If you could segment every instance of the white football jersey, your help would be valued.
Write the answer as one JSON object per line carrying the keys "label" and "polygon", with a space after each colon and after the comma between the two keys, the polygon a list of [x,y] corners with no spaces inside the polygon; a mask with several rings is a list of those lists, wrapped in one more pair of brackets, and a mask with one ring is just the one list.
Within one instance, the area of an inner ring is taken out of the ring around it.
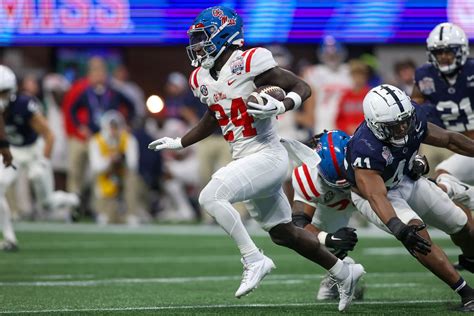
{"label": "white football jersey", "polygon": [[317,205],[323,205],[336,211],[342,211],[352,209],[351,192],[350,188],[344,189],[337,189],[326,184],[319,174],[317,168],[310,168],[305,164],[293,169],[292,182],[294,190],[294,200],[299,201],[317,208]]}
{"label": "white football jersey", "polygon": [[236,50],[222,68],[216,81],[210,74],[209,70],[200,67],[193,71],[189,79],[189,83],[195,96],[199,98],[201,102],[208,105],[209,109],[215,116],[221,128],[225,139],[229,142],[233,158],[237,159],[252,154],[270,146],[279,145],[279,138],[276,132],[275,118],[271,118],[260,120],[247,113],[246,100],[255,89],[254,78],[260,74],[278,65],[269,50],[257,47],[245,51]]}
{"label": "white football jersey", "polygon": [[335,122],[338,111],[339,103],[343,92],[352,87],[352,80],[350,74],[349,69],[347,64],[341,64],[335,71],[325,65],[320,64],[311,67],[305,74],[305,79],[311,86],[316,96],[315,121],[314,132],[317,133],[321,132],[325,129],[330,130],[335,128]]}

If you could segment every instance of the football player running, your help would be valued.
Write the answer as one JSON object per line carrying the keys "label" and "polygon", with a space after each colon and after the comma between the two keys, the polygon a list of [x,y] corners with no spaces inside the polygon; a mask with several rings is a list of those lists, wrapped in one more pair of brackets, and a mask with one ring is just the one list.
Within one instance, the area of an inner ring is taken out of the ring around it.
{"label": "football player running", "polygon": [[461,311],[474,311],[474,291],[451,265],[445,253],[430,239],[425,223],[433,226],[449,234],[454,243],[460,247],[465,256],[470,257],[474,256],[474,231],[465,213],[434,183],[423,177],[414,180],[408,177],[421,143],[446,148],[462,155],[474,156],[474,141],[462,134],[446,130],[428,122],[425,112],[398,88],[388,85],[381,85],[374,88],[368,93],[363,102],[365,121],[359,127],[347,145],[346,161],[345,165],[347,178],[353,186],[352,199],[357,209],[370,221],[382,229],[394,235],[414,257],[461,296]]}
{"label": "football player running", "polygon": [[[319,161],[315,168],[304,164],[294,169],[292,176],[292,183],[294,190],[293,215],[293,223],[297,226],[309,231],[317,236],[321,244],[325,245],[336,256],[346,262],[354,263],[353,259],[347,256],[348,252],[353,250],[358,240],[355,228],[348,227],[350,217],[356,209],[351,200],[351,194],[350,183],[345,179],[344,166],[345,149],[350,138],[345,132],[338,130],[332,130],[315,136],[313,140],[316,151],[313,158]],[[324,300],[337,299],[339,295],[333,278],[328,274],[322,279],[316,298],[318,300]],[[358,287],[355,296],[360,299],[363,295],[363,287]]]}
{"label": "football player running", "polygon": [[[6,66],[0,65],[0,109],[3,113],[3,118],[5,122],[5,129],[11,152],[19,169],[24,168],[33,186],[35,196],[40,205],[52,214],[60,209],[77,206],[78,202],[77,196],[61,191],[52,192],[54,187],[52,170],[49,161],[54,141],[53,133],[47,125],[47,121],[40,111],[39,106],[35,99],[25,95],[17,93],[16,75]],[[16,236],[13,229],[10,211],[5,195],[8,188],[17,177],[18,171],[12,168],[0,165],[0,217],[2,221],[4,238],[3,249],[7,251],[13,251],[18,249]],[[44,141],[40,141],[38,136],[41,136]]]}
{"label": "football player running", "polygon": [[[150,143],[149,148],[155,150],[185,148],[209,136],[220,125],[224,137],[229,143],[233,158],[232,162],[217,171],[200,194],[199,202],[235,242],[241,253],[244,270],[241,283],[235,294],[238,299],[257,287],[262,279],[275,267],[272,260],[259,251],[246,230],[237,211],[233,208],[232,203],[248,200],[255,207],[251,214],[269,234],[276,244],[288,247],[328,270],[337,281],[340,293],[339,310],[346,310],[352,299],[356,283],[365,271],[361,265],[344,263],[322,247],[314,235],[292,224],[291,208],[282,188],[288,165],[288,154],[275,131],[276,115],[298,108],[311,92],[307,84],[292,73],[278,67],[271,53],[263,48],[253,48],[245,51],[241,50],[243,44],[242,19],[234,10],[220,6],[206,9],[199,14],[188,31],[190,42],[187,52],[195,69],[190,76],[190,82],[194,95],[209,107],[199,123],[181,138],[162,138]],[[265,85],[274,85],[283,88],[288,94],[282,102],[264,94],[260,95],[268,101],[265,107],[260,107],[256,104],[249,104],[253,109],[250,116],[245,101],[256,88]]]}
{"label": "football player running", "polygon": [[[474,102],[474,59],[468,58],[469,52],[468,38],[461,28],[451,23],[440,23],[432,30],[427,39],[427,50],[429,62],[418,68],[415,74],[415,86],[411,98],[420,105],[426,102],[426,108],[429,112],[429,121],[447,130],[461,133],[474,140],[474,113],[472,109]],[[474,188],[464,183],[474,184],[474,158],[456,154],[436,166],[436,182],[452,199],[468,208],[467,216],[471,217],[470,210],[474,210]],[[465,258],[461,257],[459,262],[466,262]],[[474,270],[474,260],[471,264]]]}

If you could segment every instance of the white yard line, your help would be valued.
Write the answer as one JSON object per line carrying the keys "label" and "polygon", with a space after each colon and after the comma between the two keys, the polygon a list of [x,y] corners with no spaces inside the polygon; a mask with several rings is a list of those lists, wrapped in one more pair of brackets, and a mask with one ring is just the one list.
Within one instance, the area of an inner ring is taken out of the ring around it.
{"label": "white yard line", "polygon": [[[408,255],[408,251],[403,247],[367,247],[369,248],[364,248],[362,249],[363,255],[376,256],[389,256]],[[443,248],[443,251],[448,255],[457,255],[461,254],[461,250],[458,248],[451,247],[447,248]]]}
{"label": "white yard line", "polygon": [[[314,303],[299,303],[277,304],[229,304],[207,305],[186,305],[164,306],[152,306],[130,307],[91,308],[75,309],[59,309],[37,310],[16,310],[0,311],[0,314],[19,313],[67,313],[113,311],[142,311],[153,310],[157,311],[170,310],[181,310],[214,309],[239,308],[260,308],[283,307],[308,307],[315,306],[336,305],[336,302],[318,302]],[[384,305],[388,304],[395,305],[408,305],[415,304],[438,303],[454,303],[457,301],[447,300],[420,300],[392,301],[384,300],[382,301],[357,301],[352,304],[357,305]]]}
{"label": "white yard line", "polygon": [[[161,283],[169,284],[199,282],[218,282],[234,280],[238,281],[242,277],[239,275],[231,275],[229,276],[206,276],[184,277],[152,278],[116,278],[97,280],[74,280],[40,281],[8,281],[0,282],[0,286],[43,286],[47,287],[68,286],[92,286],[116,284],[128,284]],[[266,284],[278,284],[292,282],[318,281],[325,275],[321,274],[275,274],[267,277],[263,282]],[[405,285],[408,287],[416,286],[416,283],[375,283],[366,285],[370,287],[402,287]],[[392,273],[373,273],[367,274],[366,278],[393,277],[399,277],[401,273]],[[431,274],[427,272],[412,272],[408,273],[404,273],[404,276],[427,276]]]}
{"label": "white yard line", "polygon": [[[131,228],[125,225],[110,225],[105,227],[101,227],[91,223],[87,224],[79,223],[70,224],[54,223],[47,223],[37,222],[33,223],[21,222],[15,225],[16,231],[33,232],[46,232],[50,233],[54,232],[63,233],[77,233],[118,234],[141,234],[164,235],[200,235],[205,236],[226,235],[222,228],[216,225],[169,225],[149,224],[143,225],[137,228]],[[388,239],[395,238],[372,225],[366,228],[357,228],[358,237],[379,238]],[[268,234],[256,225],[246,225],[250,233],[254,236],[268,236]],[[434,229],[430,229],[430,235],[434,238],[449,239],[449,236],[438,230]]]}

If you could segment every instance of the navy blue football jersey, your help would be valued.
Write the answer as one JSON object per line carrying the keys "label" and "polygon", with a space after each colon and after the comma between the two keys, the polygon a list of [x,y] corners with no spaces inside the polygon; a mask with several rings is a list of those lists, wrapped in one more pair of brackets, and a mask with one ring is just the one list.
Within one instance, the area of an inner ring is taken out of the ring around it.
{"label": "navy blue football jersey", "polygon": [[25,146],[30,145],[36,141],[38,135],[32,128],[30,122],[33,115],[40,111],[38,102],[34,99],[28,96],[19,94],[14,101],[11,101],[4,111],[5,129],[9,143],[14,146]]}
{"label": "navy blue football jersey", "polygon": [[474,105],[474,58],[468,58],[462,69],[458,74],[455,82],[452,86],[431,63],[427,63],[417,69],[415,73],[415,82],[421,92],[430,103],[425,106],[429,107],[429,121],[445,129],[460,132],[474,130],[474,113],[472,108]]}
{"label": "navy blue football jersey", "polygon": [[354,168],[360,168],[380,171],[382,177],[388,189],[392,188],[398,184],[406,173],[407,174],[412,166],[413,160],[418,151],[421,144],[427,134],[427,119],[426,114],[419,105],[414,104],[416,113],[415,128],[409,133],[406,145],[402,147],[398,147],[393,145],[388,142],[384,142],[376,138],[365,122],[361,124],[349,142],[347,148],[345,166],[348,181],[350,181],[352,185],[356,185],[354,172]]}

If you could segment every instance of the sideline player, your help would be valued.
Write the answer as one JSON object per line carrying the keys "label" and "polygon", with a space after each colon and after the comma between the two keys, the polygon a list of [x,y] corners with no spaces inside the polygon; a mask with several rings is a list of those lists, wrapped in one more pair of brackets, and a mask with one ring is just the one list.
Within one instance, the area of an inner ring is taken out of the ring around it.
{"label": "sideline player", "polygon": [[[53,191],[54,187],[52,169],[49,161],[54,141],[54,136],[47,124],[47,120],[41,113],[35,99],[17,92],[16,75],[7,67],[0,64],[0,106],[3,110],[3,118],[5,122],[5,129],[11,152],[19,169],[23,168],[27,171],[28,178],[32,183],[36,198],[41,206],[49,211],[51,215],[60,210],[64,210],[78,205],[78,199],[76,195],[60,191]],[[13,169],[0,166],[0,216],[3,222],[3,230],[4,240],[3,249],[9,251],[18,250],[17,239],[12,226],[10,210],[5,195],[6,191],[16,178],[19,171]],[[42,137],[44,141],[40,141],[38,136]]]}
{"label": "sideline player", "polygon": [[[308,85],[292,73],[278,67],[271,53],[263,48],[255,48],[245,51],[239,49],[243,44],[242,19],[234,10],[220,6],[207,8],[199,14],[188,31],[190,42],[187,51],[193,66],[198,67],[190,76],[190,82],[194,95],[209,107],[200,122],[181,138],[162,138],[150,143],[149,148],[155,150],[185,148],[209,136],[217,126],[221,127],[224,137],[229,143],[234,161],[216,172],[200,194],[199,202],[235,242],[241,252],[244,269],[241,285],[234,295],[239,298],[247,294],[258,286],[263,277],[275,267],[272,260],[259,251],[246,230],[237,211],[233,208],[232,203],[248,200],[255,206],[251,214],[269,234],[276,244],[288,247],[328,270],[337,280],[340,293],[339,310],[346,310],[352,299],[356,283],[365,271],[361,265],[344,263],[322,247],[314,235],[293,225],[291,219],[291,208],[282,188],[288,165],[288,154],[275,131],[275,116],[289,110],[298,108],[311,93]],[[266,94],[260,95],[268,101],[265,107],[260,107],[256,104],[248,104],[254,109],[247,111],[246,99],[256,88],[265,85],[277,85],[289,93],[283,101],[279,101]]]}
{"label": "sideline player", "polygon": [[372,89],[364,99],[363,106],[365,120],[348,143],[346,157],[346,168],[347,178],[353,186],[352,199],[358,210],[370,221],[383,230],[393,234],[421,264],[425,266],[461,296],[462,311],[474,311],[474,290],[468,285],[451,264],[442,249],[432,242],[426,228],[425,223],[440,229],[448,234],[456,245],[460,247],[466,257],[474,257],[474,230],[465,213],[449,199],[448,195],[428,179],[421,177],[415,181],[408,176],[421,143],[446,148],[462,155],[474,156],[474,141],[459,133],[448,131],[428,122],[425,113],[421,107],[411,102],[410,98],[401,90],[390,85],[381,85]]}

